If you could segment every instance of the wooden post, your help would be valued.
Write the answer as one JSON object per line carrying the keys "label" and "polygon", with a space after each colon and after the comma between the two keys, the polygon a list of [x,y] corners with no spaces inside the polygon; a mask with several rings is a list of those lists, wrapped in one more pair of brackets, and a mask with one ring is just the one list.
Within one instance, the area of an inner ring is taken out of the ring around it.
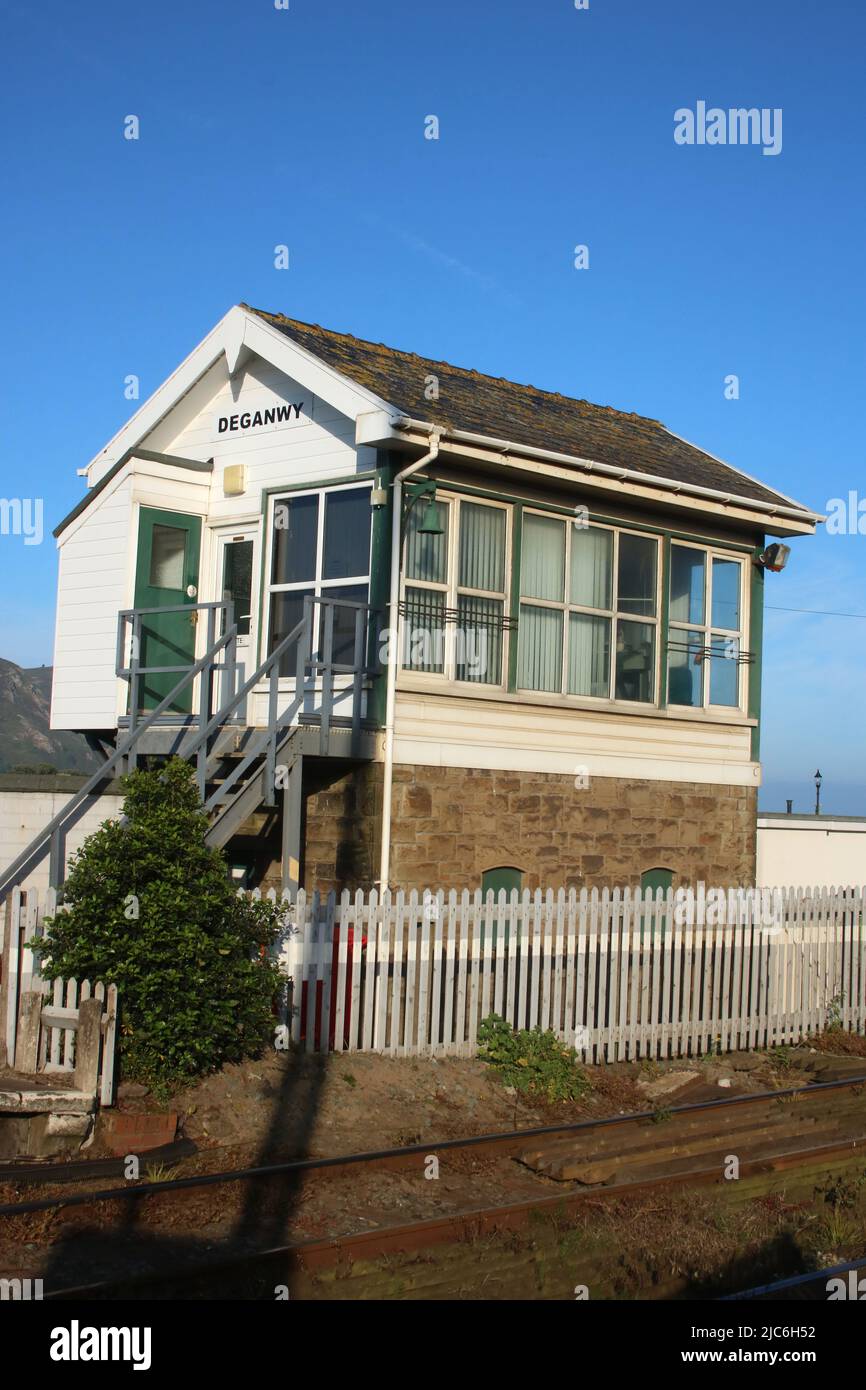
{"label": "wooden post", "polygon": [[79,1022],[76,1036],[74,1081],[76,1089],[96,1095],[99,1075],[101,1036],[101,1026],[103,1006],[102,1000],[95,998],[81,1000],[79,1007]]}
{"label": "wooden post", "polygon": [[12,894],[10,893],[0,908],[3,926],[0,930],[0,1067],[8,1066],[6,1026],[9,986],[12,926]]}
{"label": "wooden post", "polygon": [[25,991],[20,997],[15,1058],[16,1070],[26,1074],[35,1074],[38,1070],[41,1015],[44,1000],[41,992]]}
{"label": "wooden post", "polygon": [[281,858],[281,885],[283,893],[289,893],[293,901],[300,886],[303,755],[298,754],[289,767],[288,780],[283,792]]}

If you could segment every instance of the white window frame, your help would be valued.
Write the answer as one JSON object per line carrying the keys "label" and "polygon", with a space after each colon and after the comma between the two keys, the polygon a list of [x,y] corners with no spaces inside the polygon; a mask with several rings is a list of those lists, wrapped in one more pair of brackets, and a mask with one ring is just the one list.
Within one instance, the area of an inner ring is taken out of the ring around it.
{"label": "white window frame", "polygon": [[[263,589],[265,611],[263,615],[261,658],[262,662],[270,648],[272,599],[273,594],[312,591],[317,598],[332,589],[348,587],[352,585],[366,585],[369,604],[369,588],[371,580],[372,544],[372,507],[370,511],[370,524],[367,573],[363,575],[327,580],[322,577],[324,559],[325,499],[327,495],[347,491],[366,491],[369,499],[373,484],[368,480],[332,485],[322,484],[273,493],[269,496],[266,559]],[[319,499],[316,541],[316,579],[274,584],[271,580],[274,550],[274,519],[277,505],[315,494]],[[319,640],[320,606],[316,605],[313,630],[315,649]],[[281,677],[281,682],[295,678]]]}
{"label": "white window frame", "polygon": [[[521,610],[525,605],[557,610],[563,613],[562,662],[559,691],[540,691],[518,685],[517,690],[526,694],[550,698],[560,697],[570,702],[591,702],[599,706],[611,704],[641,709],[658,708],[660,699],[661,653],[660,648],[662,587],[662,536],[632,527],[590,521],[588,526],[576,526],[573,519],[538,508],[524,507],[523,516],[536,515],[548,520],[560,520],[566,527],[563,601],[545,600],[518,594],[518,631]],[[595,696],[568,692],[569,618],[570,612],[608,619],[611,624],[610,669],[607,696]],[[573,603],[569,600],[572,538],[575,529],[604,530],[613,533],[611,585],[612,609],[597,609]],[[616,696],[616,644],[617,628],[620,621],[648,624],[655,627],[653,683],[653,699],[648,701],[627,700]],[[617,610],[619,575],[619,539],[622,533],[653,541],[656,547],[655,613],[651,616]],[[518,587],[523,589],[518,575]]]}
{"label": "white window frame", "polygon": [[[513,505],[507,502],[447,491],[437,486],[435,500],[448,506],[448,538],[445,582],[411,579],[406,576],[408,533],[403,539],[401,558],[401,613],[405,613],[408,591],[414,589],[442,593],[445,608],[457,612],[459,597],[486,598],[502,603],[502,614],[504,621],[510,618],[510,592],[512,561]],[[495,508],[505,513],[504,592],[478,590],[459,584],[459,555],[460,513],[463,504]],[[507,690],[511,631],[507,622],[503,622],[500,682],[468,681],[458,679],[456,672],[456,634],[458,622],[445,621],[443,671],[424,671],[405,664],[403,650],[405,617],[400,617],[399,670],[402,675],[443,685],[454,684],[478,692]],[[422,496],[415,505],[422,508],[427,504]]]}
{"label": "white window frame", "polygon": [[[704,624],[698,624],[673,619],[670,615],[670,598],[669,594],[668,642],[672,642],[674,632],[686,633],[693,632],[703,635],[701,645],[704,649],[710,648],[714,639],[735,640],[739,643],[739,658],[737,665],[737,704],[715,704],[710,701],[712,658],[707,655],[701,662],[701,702],[695,705],[688,705],[671,702],[669,696],[669,651],[666,655],[664,671],[666,701],[669,708],[679,711],[704,710],[715,712],[744,713],[747,688],[745,674],[748,634],[747,630],[749,617],[746,584],[748,568],[745,556],[720,548],[693,542],[671,539],[671,576],[673,568],[673,551],[675,547],[700,551],[705,556],[704,591]],[[712,623],[713,562],[717,559],[738,564],[740,570],[739,603],[740,628],[736,630],[718,627]]]}

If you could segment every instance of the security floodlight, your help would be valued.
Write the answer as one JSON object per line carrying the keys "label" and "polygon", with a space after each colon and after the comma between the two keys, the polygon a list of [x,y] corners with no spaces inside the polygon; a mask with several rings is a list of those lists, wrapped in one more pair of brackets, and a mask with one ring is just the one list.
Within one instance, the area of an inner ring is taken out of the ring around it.
{"label": "security floodlight", "polygon": [[779,572],[785,568],[790,555],[790,547],[780,543],[773,543],[767,547],[757,558],[756,562],[760,568],[775,572]]}

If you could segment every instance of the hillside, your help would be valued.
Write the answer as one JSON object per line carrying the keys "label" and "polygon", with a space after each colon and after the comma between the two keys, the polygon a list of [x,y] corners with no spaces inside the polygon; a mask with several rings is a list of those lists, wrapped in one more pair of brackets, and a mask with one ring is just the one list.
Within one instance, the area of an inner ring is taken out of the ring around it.
{"label": "hillside", "polygon": [[21,767],[51,766],[59,771],[94,771],[99,765],[99,759],[91,752],[82,736],[71,733],[49,731],[49,719],[52,667],[24,669],[0,657],[0,773]]}

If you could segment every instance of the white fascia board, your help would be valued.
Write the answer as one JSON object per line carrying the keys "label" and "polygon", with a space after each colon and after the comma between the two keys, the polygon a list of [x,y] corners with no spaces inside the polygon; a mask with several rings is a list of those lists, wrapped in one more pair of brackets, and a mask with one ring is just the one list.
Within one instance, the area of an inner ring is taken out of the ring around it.
{"label": "white fascia board", "polygon": [[[666,432],[674,438],[698,450],[710,458],[752,483],[775,492],[781,497],[793,508],[801,508],[805,511],[809,511],[803,504],[783,493],[776,487],[769,488],[768,484],[748,473],[740,467],[720,458],[706,449],[679,435],[667,427],[663,426]],[[811,513],[817,522],[824,522],[828,518],[822,513]]]}
{"label": "white fascia board", "polygon": [[184,395],[189,392],[220,356],[225,354],[231,372],[250,353],[256,354],[327,402],[335,409],[354,421],[361,413],[382,412],[392,419],[398,413],[374,394],[355,384],[250,312],[236,304],[227,313],[88,465],[88,482],[91,486],[128,451],[141,444]]}
{"label": "white fascia board", "polygon": [[[823,519],[820,515],[804,511],[802,521],[770,506],[680,482],[601,465],[590,460],[443,427],[439,458],[448,456],[494,462],[506,470],[574,483],[615,496],[658,502],[685,512],[714,514],[746,522],[774,535],[793,536],[814,534],[816,522]],[[424,448],[428,443],[426,422],[408,421],[403,417],[398,431],[399,437]]]}
{"label": "white fascia board", "polygon": [[77,517],[66,526],[56,538],[56,545],[58,550],[71,539],[83,525],[89,521],[93,514],[93,508],[103,505],[122,485],[128,481],[133,469],[133,461],[131,457],[92,502],[88,500],[88,506],[81,511]]}
{"label": "white fascia board", "polygon": [[357,446],[383,444],[389,441],[404,438],[403,432],[397,429],[395,422],[399,416],[389,409],[376,409],[359,414],[356,419],[356,430],[355,441]]}
{"label": "white fascia board", "polygon": [[[88,465],[88,482],[91,486],[125,453],[137,446],[150,434],[181,397],[188,392],[221,354],[233,346],[235,323],[233,316],[245,313],[235,305],[144,403]],[[96,479],[90,476],[91,470],[98,466],[100,470]]]}
{"label": "white fascia board", "polygon": [[297,381],[346,417],[356,421],[359,415],[372,411],[385,413],[390,419],[397,419],[399,412],[371,391],[357,384],[290,339],[284,334],[255,315],[239,309],[245,315],[246,323],[243,346],[269,361],[286,375]]}

